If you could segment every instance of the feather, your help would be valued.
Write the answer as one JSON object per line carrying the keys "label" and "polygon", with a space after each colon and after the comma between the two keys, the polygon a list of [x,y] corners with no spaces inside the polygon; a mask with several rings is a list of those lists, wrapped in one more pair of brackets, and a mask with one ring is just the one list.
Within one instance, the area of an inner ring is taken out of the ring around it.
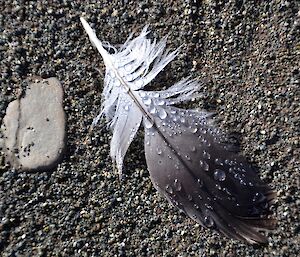
{"label": "feather", "polygon": [[[145,130],[145,141],[144,145],[147,164],[154,187],[174,205],[185,213],[191,218],[205,227],[214,229],[231,238],[245,241],[253,244],[266,243],[268,239],[259,231],[274,229],[276,219],[268,218],[270,202],[274,199],[274,192],[265,184],[261,181],[257,173],[247,162],[227,141],[226,135],[217,128],[209,118],[210,114],[204,111],[177,108],[173,105],[199,97],[202,86],[197,80],[186,78],[165,90],[159,91],[144,91],[144,87],[151,82],[163,68],[177,56],[178,50],[171,52],[165,50],[166,38],[158,42],[147,39],[148,27],[144,28],[139,36],[135,38],[130,37],[123,46],[118,50],[107,43],[102,44],[86,21],[82,18],[80,19],[90,39],[102,56],[106,67],[101,112],[96,121],[104,114],[113,134],[110,146],[110,153],[112,158],[116,163],[120,176],[122,173],[123,159],[142,122]],[[114,48],[114,53],[110,54],[105,48]]]}

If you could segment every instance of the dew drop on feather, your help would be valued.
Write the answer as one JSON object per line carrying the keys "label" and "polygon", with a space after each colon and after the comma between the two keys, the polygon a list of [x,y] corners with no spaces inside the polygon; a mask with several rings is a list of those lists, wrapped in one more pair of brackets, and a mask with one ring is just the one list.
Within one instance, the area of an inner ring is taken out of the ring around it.
{"label": "dew drop on feather", "polygon": [[155,114],[157,111],[155,107],[153,106],[149,108],[151,109],[148,111],[152,114]]}
{"label": "dew drop on feather", "polygon": [[165,119],[167,117],[167,113],[164,109],[160,109],[162,110],[159,110],[158,115],[160,119]]}
{"label": "dew drop on feather", "polygon": [[214,176],[215,180],[222,181],[224,181],[226,179],[226,175],[224,171],[220,169],[216,169],[214,173]]}
{"label": "dew drop on feather", "polygon": [[175,179],[174,182],[174,187],[175,191],[181,191],[182,187],[181,182],[177,179]]}
{"label": "dew drop on feather", "polygon": [[191,149],[192,152],[196,152],[196,147],[194,146],[192,146]]}
{"label": "dew drop on feather", "polygon": [[216,158],[215,161],[216,164],[220,166],[223,166],[224,165],[222,161],[220,160],[222,159]]}
{"label": "dew drop on feather", "polygon": [[172,194],[173,194],[173,189],[170,185],[166,185],[165,189],[167,193]]}
{"label": "dew drop on feather", "polygon": [[253,202],[262,202],[266,200],[266,197],[263,193],[259,192],[258,193],[257,192],[253,198]]}
{"label": "dew drop on feather", "polygon": [[185,155],[186,158],[189,162],[191,159],[189,155]]}
{"label": "dew drop on feather", "polygon": [[145,97],[147,98],[143,98],[143,103],[146,105],[150,105],[152,102],[151,98],[149,98]]}
{"label": "dew drop on feather", "polygon": [[214,226],[214,222],[212,218],[209,216],[205,216],[204,219],[204,225],[208,227],[213,227]]}
{"label": "dew drop on feather", "polygon": [[157,148],[156,150],[158,155],[161,155],[162,153],[162,152],[161,148]]}
{"label": "dew drop on feather", "polygon": [[160,99],[157,103],[157,105],[161,106],[165,105],[165,101],[161,99],[161,101]]}
{"label": "dew drop on feather", "polygon": [[204,158],[209,160],[211,157],[211,156],[208,152],[204,150],[203,152],[203,156]]}
{"label": "dew drop on feather", "polygon": [[203,186],[203,181],[201,179],[197,179],[197,182],[200,188]]}
{"label": "dew drop on feather", "polygon": [[198,130],[198,128],[196,127],[192,128],[191,127],[191,131],[194,135]]}
{"label": "dew drop on feather", "polygon": [[209,166],[207,162],[203,161],[203,166],[202,166],[205,171],[209,171]]}
{"label": "dew drop on feather", "polygon": [[145,127],[145,128],[149,129],[153,127],[153,125],[154,125],[152,121],[149,121],[146,117],[144,121]]}

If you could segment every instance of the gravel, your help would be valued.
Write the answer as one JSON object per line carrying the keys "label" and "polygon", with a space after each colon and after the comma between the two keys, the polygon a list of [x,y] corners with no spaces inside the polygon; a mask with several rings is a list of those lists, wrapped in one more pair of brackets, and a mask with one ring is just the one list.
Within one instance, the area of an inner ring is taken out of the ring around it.
{"label": "gravel", "polygon": [[[67,151],[63,162],[55,169],[47,171],[26,172],[15,170],[4,164],[3,155],[0,155],[0,250],[2,256],[296,256],[300,251],[299,143],[300,85],[300,14],[298,1],[146,1],[62,1],[2,1],[0,5],[0,123],[3,119],[8,103],[17,98],[26,78],[35,75],[45,78],[55,76],[62,82],[65,93],[64,106],[67,116]],[[150,181],[143,154],[143,134],[139,134],[126,157],[125,181],[120,182],[109,157],[109,143],[111,135],[101,124],[86,138],[92,120],[98,113],[101,97],[104,67],[101,58],[91,45],[79,21],[79,16],[84,16],[96,30],[100,39],[116,44],[122,43],[132,31],[139,31],[145,24],[150,24],[153,38],[169,34],[168,45],[172,50],[183,44],[180,54],[157,79],[156,85],[170,85],[184,76],[191,75],[205,82],[203,98],[191,105],[214,111],[221,127],[239,138],[243,154],[260,169],[262,179],[274,186],[278,193],[278,199],[274,206],[274,214],[278,219],[277,229],[269,234],[269,244],[258,247],[227,239],[211,231],[203,229],[172,207],[156,193]]]}

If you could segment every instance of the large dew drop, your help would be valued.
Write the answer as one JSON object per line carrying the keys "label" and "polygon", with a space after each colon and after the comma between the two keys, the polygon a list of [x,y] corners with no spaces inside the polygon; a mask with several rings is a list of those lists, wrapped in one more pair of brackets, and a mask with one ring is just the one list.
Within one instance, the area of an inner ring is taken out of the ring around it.
{"label": "large dew drop", "polygon": [[159,111],[158,115],[160,119],[165,119],[167,116],[167,112],[163,109],[159,110]]}
{"label": "large dew drop", "polygon": [[193,134],[197,133],[198,129],[197,127],[194,127],[190,128],[190,129]]}
{"label": "large dew drop", "polygon": [[210,228],[210,227],[214,226],[214,222],[212,218],[209,216],[205,216],[204,219],[204,225]]}
{"label": "large dew drop", "polygon": [[157,154],[160,155],[162,154],[162,152],[161,148],[157,148]]}
{"label": "large dew drop", "polygon": [[170,185],[166,185],[165,189],[167,193],[172,194],[173,194],[173,189]]}
{"label": "large dew drop", "polygon": [[207,159],[210,159],[211,158],[210,154],[206,151],[204,149],[203,153],[203,157]]}
{"label": "large dew drop", "polygon": [[157,105],[162,106],[165,104],[165,101],[161,99],[157,102]]}
{"label": "large dew drop", "polygon": [[151,114],[155,114],[157,111],[155,107],[153,106],[151,107],[150,107],[149,111]]}
{"label": "large dew drop", "polygon": [[175,179],[174,182],[174,187],[175,191],[181,191],[182,187],[181,182],[177,179]]}
{"label": "large dew drop", "polygon": [[199,163],[202,168],[206,171],[209,171],[209,166],[205,161],[201,160],[200,159]]}
{"label": "large dew drop", "polygon": [[222,181],[224,181],[226,177],[226,175],[224,171],[220,169],[216,169],[214,173],[214,176],[215,180]]}
{"label": "large dew drop", "polygon": [[146,105],[150,105],[152,102],[151,98],[143,98],[143,103]]}
{"label": "large dew drop", "polygon": [[150,120],[149,121],[146,117],[144,120],[144,122],[145,128],[149,129],[153,127],[154,123]]}

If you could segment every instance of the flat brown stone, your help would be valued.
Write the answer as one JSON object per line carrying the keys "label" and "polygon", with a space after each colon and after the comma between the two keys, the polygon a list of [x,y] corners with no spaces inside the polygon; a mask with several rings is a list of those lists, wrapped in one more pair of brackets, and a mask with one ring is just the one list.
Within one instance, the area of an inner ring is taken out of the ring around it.
{"label": "flat brown stone", "polygon": [[44,79],[36,78],[30,82],[24,97],[13,101],[8,105],[1,129],[2,129],[4,136],[2,143],[6,161],[16,168],[20,168],[25,170],[38,169],[49,169],[56,165],[62,157],[65,146],[65,142],[66,134],[65,130],[66,124],[65,113],[63,107],[63,88],[59,81],[55,78]]}

